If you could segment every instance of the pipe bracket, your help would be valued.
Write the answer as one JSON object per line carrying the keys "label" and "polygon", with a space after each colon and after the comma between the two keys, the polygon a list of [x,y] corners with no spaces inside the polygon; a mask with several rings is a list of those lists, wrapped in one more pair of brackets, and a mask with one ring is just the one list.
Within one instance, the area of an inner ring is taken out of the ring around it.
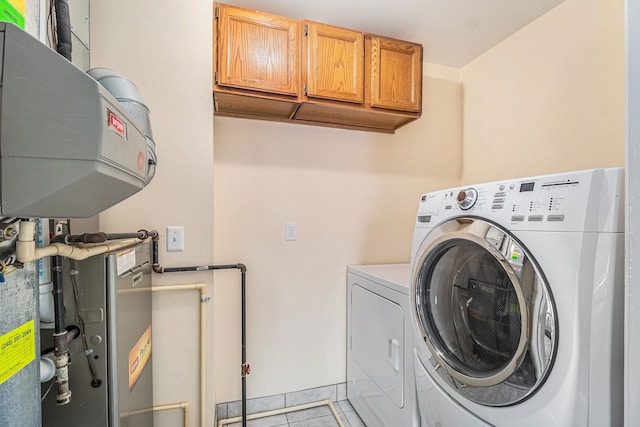
{"label": "pipe bracket", "polygon": [[241,366],[241,376],[244,377],[245,377],[251,373],[251,368],[249,363],[243,363]]}

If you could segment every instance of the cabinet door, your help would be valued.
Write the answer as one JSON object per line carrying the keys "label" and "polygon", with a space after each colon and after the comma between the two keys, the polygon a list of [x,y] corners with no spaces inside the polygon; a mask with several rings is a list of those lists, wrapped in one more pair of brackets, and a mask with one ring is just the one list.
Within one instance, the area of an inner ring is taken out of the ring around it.
{"label": "cabinet door", "polygon": [[371,69],[371,105],[375,107],[406,111],[417,112],[421,111],[422,53],[422,46],[417,44],[372,36],[371,43],[370,65]]}
{"label": "cabinet door", "polygon": [[300,32],[299,21],[273,15],[218,4],[217,71],[217,85],[296,96],[299,94],[300,82],[299,64],[300,60]]}
{"label": "cabinet door", "polygon": [[364,37],[363,33],[358,32],[313,22],[305,21],[307,37],[306,49],[307,57],[307,96],[310,97],[358,103],[362,103],[364,99],[363,93],[364,73]]}

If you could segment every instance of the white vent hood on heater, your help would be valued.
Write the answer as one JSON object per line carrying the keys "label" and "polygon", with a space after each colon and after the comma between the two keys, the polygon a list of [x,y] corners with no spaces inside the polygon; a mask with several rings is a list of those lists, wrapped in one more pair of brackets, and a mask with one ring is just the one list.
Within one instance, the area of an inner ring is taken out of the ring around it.
{"label": "white vent hood on heater", "polygon": [[[152,179],[155,168],[155,150],[148,120],[148,111],[141,101],[133,84],[106,69],[97,70],[95,79],[25,32],[10,24],[0,23],[0,215],[16,217],[73,218],[92,216],[127,198],[142,189]],[[101,85],[96,79],[125,84],[125,94],[123,99],[107,84]],[[109,91],[116,93],[117,99]]]}

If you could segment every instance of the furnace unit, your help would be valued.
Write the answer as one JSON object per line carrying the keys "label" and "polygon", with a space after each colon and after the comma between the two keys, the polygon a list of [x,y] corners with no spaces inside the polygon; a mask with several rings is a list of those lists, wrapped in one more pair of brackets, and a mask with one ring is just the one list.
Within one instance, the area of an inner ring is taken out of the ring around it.
{"label": "furnace unit", "polygon": [[[42,403],[42,427],[144,427],[153,425],[153,415],[150,409],[153,405],[152,383],[151,312],[151,270],[150,244],[146,243],[129,249],[74,262],[73,269],[69,270],[69,262],[65,261],[65,274],[64,289],[67,325],[78,325],[83,324],[89,355],[87,359],[82,336],[78,337],[70,344],[71,362],[69,370],[70,388],[72,392],[71,402],[63,406],[56,406],[55,384]],[[52,335],[43,331],[41,335],[41,348],[45,350],[53,346]],[[42,395],[46,393],[52,382],[42,384]]]}

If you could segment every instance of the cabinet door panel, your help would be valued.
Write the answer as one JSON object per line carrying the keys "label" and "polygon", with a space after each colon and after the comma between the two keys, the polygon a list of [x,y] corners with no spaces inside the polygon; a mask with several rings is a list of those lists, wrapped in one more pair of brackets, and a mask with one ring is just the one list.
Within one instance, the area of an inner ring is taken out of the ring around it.
{"label": "cabinet door panel", "polygon": [[298,21],[272,15],[226,6],[220,6],[218,32],[218,85],[290,95],[299,95],[299,25]]}
{"label": "cabinet door panel", "polygon": [[307,95],[311,97],[358,103],[362,103],[364,99],[363,83],[364,79],[364,35],[358,32],[312,22],[306,22],[308,33],[307,40]]}
{"label": "cabinet door panel", "polygon": [[371,37],[371,105],[375,107],[386,108],[398,110],[419,112],[421,108],[422,54],[422,47],[416,44],[395,40],[376,37]]}

